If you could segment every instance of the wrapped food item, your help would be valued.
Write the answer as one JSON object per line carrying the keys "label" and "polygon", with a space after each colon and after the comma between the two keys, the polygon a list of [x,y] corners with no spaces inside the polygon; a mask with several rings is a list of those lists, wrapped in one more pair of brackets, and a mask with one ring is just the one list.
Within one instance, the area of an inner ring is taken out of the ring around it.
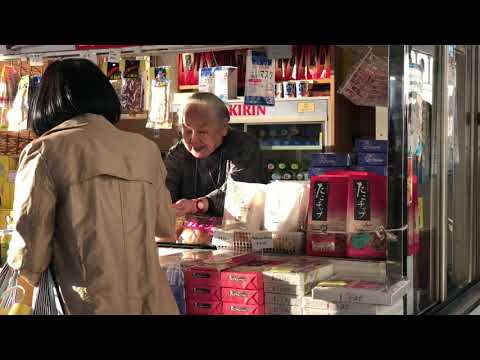
{"label": "wrapped food item", "polygon": [[11,108],[8,112],[7,116],[8,128],[9,131],[18,131],[22,130],[27,129],[28,107],[28,103],[30,82],[30,78],[28,75],[21,78],[18,84],[18,88],[16,96]]}
{"label": "wrapped food item", "polygon": [[250,105],[275,106],[275,64],[273,60],[266,57],[264,53],[256,51],[248,50],[246,69],[245,92],[245,105]]}
{"label": "wrapped food item", "polygon": [[184,224],[184,228],[179,238],[180,242],[188,244],[210,244],[212,239],[215,227],[221,224],[221,218],[209,217],[191,216],[186,218]]}
{"label": "wrapped food item", "polygon": [[13,66],[4,66],[0,71],[0,127],[8,127],[7,114],[12,105],[18,89],[18,85],[20,78],[19,74],[16,71]]}
{"label": "wrapped food item", "polygon": [[184,229],[184,225],[185,217],[183,216],[181,217],[177,217],[176,220],[176,238],[179,239]]}
{"label": "wrapped food item", "polygon": [[253,183],[237,182],[230,179],[227,182],[227,187],[225,199],[225,204],[223,224],[226,229],[236,229],[250,231],[259,231],[263,224],[265,200],[265,185],[261,184]]}
{"label": "wrapped food item", "polygon": [[121,67],[124,68],[122,76],[121,97],[120,96],[121,101],[122,111],[126,113],[137,113],[143,111],[143,79],[141,75],[141,61],[137,60],[124,60]]}
{"label": "wrapped food item", "polygon": [[301,229],[305,220],[304,216],[306,211],[307,203],[307,184],[304,182],[299,182],[279,181],[266,185],[265,207],[264,218],[264,226],[267,231],[295,232]]}
{"label": "wrapped food item", "polygon": [[171,91],[171,68],[167,66],[161,67],[152,68],[150,76],[152,78],[150,90],[150,109],[149,116],[146,128],[157,129],[171,129],[173,123],[170,115],[172,98]]}

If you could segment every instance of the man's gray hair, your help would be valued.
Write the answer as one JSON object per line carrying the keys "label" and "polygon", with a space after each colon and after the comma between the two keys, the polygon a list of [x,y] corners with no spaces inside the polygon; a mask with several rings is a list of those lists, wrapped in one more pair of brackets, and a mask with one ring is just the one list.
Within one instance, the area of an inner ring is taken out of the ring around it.
{"label": "man's gray hair", "polygon": [[184,120],[184,115],[186,110],[190,105],[195,104],[200,104],[208,106],[214,110],[215,116],[219,123],[223,125],[224,122],[230,122],[230,117],[229,110],[225,103],[215,95],[211,93],[205,92],[197,92],[187,98],[181,109],[179,118],[182,123]]}

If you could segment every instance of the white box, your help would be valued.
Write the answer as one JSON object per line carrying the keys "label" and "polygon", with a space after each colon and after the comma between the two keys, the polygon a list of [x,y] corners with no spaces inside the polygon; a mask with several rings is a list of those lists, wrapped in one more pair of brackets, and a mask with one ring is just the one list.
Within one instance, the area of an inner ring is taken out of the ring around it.
{"label": "white box", "polygon": [[291,295],[272,293],[265,292],[265,303],[268,304],[284,305],[293,306],[302,306],[302,304],[303,296]]}
{"label": "white box", "polygon": [[320,310],[334,313],[339,315],[344,314],[367,315],[380,315],[380,314],[393,312],[403,314],[403,299],[400,300],[392,306],[369,304],[359,304],[337,303],[315,299],[309,296],[305,296],[302,300],[302,307],[304,308],[313,309],[306,311]]}
{"label": "white box", "polygon": [[214,93],[215,89],[214,84],[214,74],[215,68],[209,67],[211,68],[202,68],[200,69],[199,78],[199,92],[205,92]]}
{"label": "white box", "polygon": [[302,297],[305,295],[310,293],[316,284],[314,283],[308,284],[305,286],[300,286],[287,284],[277,283],[264,282],[264,293],[273,293],[287,295],[292,295],[296,297]]}
{"label": "white box", "polygon": [[216,67],[214,71],[214,94],[218,97],[223,101],[237,98],[237,87],[238,71],[236,67],[226,66],[222,66],[220,67]]}
{"label": "white box", "polygon": [[403,299],[392,306],[382,306],[375,314],[369,313],[371,314],[363,314],[358,312],[354,312],[337,310],[324,310],[312,308],[304,307],[302,309],[302,314],[305,315],[404,315],[404,310]]}
{"label": "white box", "polygon": [[398,282],[389,288],[382,284],[353,280],[344,280],[334,277],[329,280],[338,283],[334,286],[321,286],[321,282],[312,290],[312,298],[333,302],[348,303],[376,304],[381,305],[392,305],[397,303],[408,292],[410,284],[408,280]]}
{"label": "white box", "polygon": [[268,315],[302,315],[302,307],[300,306],[290,306],[286,305],[270,304],[265,304],[265,313]]}
{"label": "white box", "polygon": [[309,283],[317,283],[333,276],[333,265],[329,264],[321,264],[318,262],[314,262],[309,259],[296,259],[283,264],[281,264],[263,272],[264,282],[268,282],[273,284],[277,283],[283,285],[293,285],[306,287]]}
{"label": "white box", "polygon": [[354,260],[342,259],[332,259],[331,262],[334,267],[334,273],[340,276],[352,276],[359,277],[378,278],[378,282],[384,282],[386,278],[386,266],[385,261]]}

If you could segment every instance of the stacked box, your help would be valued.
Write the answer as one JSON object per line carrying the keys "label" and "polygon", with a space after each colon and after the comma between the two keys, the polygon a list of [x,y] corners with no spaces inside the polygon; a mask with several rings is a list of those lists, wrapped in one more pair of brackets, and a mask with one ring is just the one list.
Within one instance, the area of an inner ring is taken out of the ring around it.
{"label": "stacked box", "polygon": [[358,171],[363,171],[370,172],[385,176],[388,176],[388,141],[381,140],[361,139],[356,139],[355,144],[355,150],[357,157],[357,166],[353,166],[351,170]]}
{"label": "stacked box", "polygon": [[263,272],[277,265],[281,264],[281,261],[271,260],[262,260],[250,262],[244,265],[236,267],[223,271],[221,275],[223,310],[223,315],[265,315],[264,281]]}
{"label": "stacked box", "polygon": [[348,303],[336,303],[323,300],[314,299],[310,296],[306,296],[303,298],[302,309],[302,313],[305,315],[403,315],[404,312],[403,299],[399,300],[393,306],[372,304]]}
{"label": "stacked box", "polygon": [[266,313],[270,315],[301,315],[301,310],[302,298],[312,290],[316,283],[333,275],[333,265],[327,263],[321,259],[296,257],[283,264],[276,266],[263,272],[266,308]]}
{"label": "stacked box", "polygon": [[318,167],[322,168],[329,167],[336,167],[345,168],[350,166],[352,161],[350,154],[334,153],[316,153],[311,155],[311,167]]}
{"label": "stacked box", "polygon": [[322,300],[335,303],[362,304],[387,305],[390,306],[395,304],[399,301],[407,294],[410,285],[408,280],[402,280],[389,287],[382,283],[358,280],[343,280],[339,276],[335,276],[316,285],[312,291],[312,298],[316,300]]}

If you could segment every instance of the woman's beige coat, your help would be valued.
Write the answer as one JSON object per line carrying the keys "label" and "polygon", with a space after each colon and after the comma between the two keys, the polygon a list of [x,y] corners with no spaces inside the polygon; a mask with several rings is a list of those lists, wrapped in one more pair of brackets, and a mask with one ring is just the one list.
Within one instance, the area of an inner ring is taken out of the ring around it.
{"label": "woman's beige coat", "polygon": [[21,154],[15,189],[14,216],[16,231],[12,237],[8,254],[8,263],[35,285],[51,261],[69,314],[177,314],[178,310],[165,274],[161,269],[154,237],[170,237],[175,233],[175,215],[171,205],[171,197],[165,185],[166,172],[158,147],[143,136],[121,131],[100,115],[87,114],[64,122],[28,145]]}

